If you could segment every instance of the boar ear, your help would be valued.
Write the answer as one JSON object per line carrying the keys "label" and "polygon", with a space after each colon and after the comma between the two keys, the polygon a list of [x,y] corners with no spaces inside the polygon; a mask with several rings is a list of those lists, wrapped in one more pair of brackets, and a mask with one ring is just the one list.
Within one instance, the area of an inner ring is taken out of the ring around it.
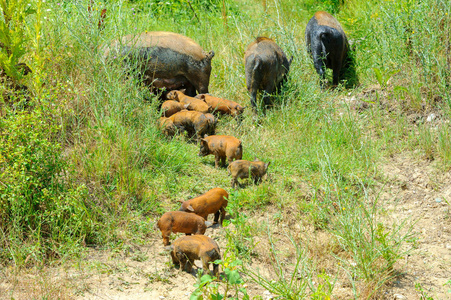
{"label": "boar ear", "polygon": [[192,212],[194,212],[194,208],[190,205],[187,207],[187,211],[188,210]]}
{"label": "boar ear", "polygon": [[184,105],[184,108],[187,109],[189,108],[190,104],[191,103],[188,103]]}
{"label": "boar ear", "polygon": [[270,164],[270,162],[269,162],[265,164],[265,169],[267,169]]}
{"label": "boar ear", "polygon": [[186,89],[182,89],[178,91],[182,92],[180,93],[186,94]]}
{"label": "boar ear", "polygon": [[213,223],[209,221],[205,221],[205,223],[206,227],[210,227]]}
{"label": "boar ear", "polygon": [[292,62],[294,57],[292,55],[289,61],[289,65],[291,65]]}
{"label": "boar ear", "polygon": [[206,134],[205,133],[204,138],[208,137],[208,134]]}
{"label": "boar ear", "polygon": [[210,60],[214,57],[215,53],[212,49],[208,54],[207,53],[205,59],[208,61],[212,61]]}

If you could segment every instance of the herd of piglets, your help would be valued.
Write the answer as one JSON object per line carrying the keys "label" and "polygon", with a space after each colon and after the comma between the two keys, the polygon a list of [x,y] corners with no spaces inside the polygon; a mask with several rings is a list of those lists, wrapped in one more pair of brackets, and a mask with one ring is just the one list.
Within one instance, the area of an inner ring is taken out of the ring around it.
{"label": "herd of piglets", "polygon": [[[199,196],[182,202],[179,211],[165,212],[156,224],[162,233],[163,243],[170,252],[174,265],[180,265],[181,268],[190,273],[195,260],[200,259],[203,265],[203,274],[209,272],[209,265],[212,261],[214,265],[213,270],[214,275],[218,277],[219,266],[213,262],[221,259],[219,246],[212,238],[204,236],[207,226],[212,225],[207,220],[209,214],[214,214],[214,223],[218,223],[222,226],[223,221],[225,217],[225,209],[228,203],[228,194],[223,188],[214,188]],[[179,232],[187,235],[176,239],[172,245],[170,245],[169,238],[171,233],[177,233]]]}

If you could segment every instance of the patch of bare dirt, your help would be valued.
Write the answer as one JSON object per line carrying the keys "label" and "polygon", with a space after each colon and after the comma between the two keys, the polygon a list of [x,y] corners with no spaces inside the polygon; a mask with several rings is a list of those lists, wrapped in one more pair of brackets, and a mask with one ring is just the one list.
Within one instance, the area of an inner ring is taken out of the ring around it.
{"label": "patch of bare dirt", "polygon": [[396,269],[401,270],[403,274],[394,280],[386,295],[386,299],[426,299],[431,296],[435,299],[451,299],[450,285],[451,275],[451,218],[450,207],[451,195],[451,172],[441,172],[432,166],[430,162],[416,159],[406,154],[399,154],[389,159],[379,167],[388,178],[379,203],[385,203],[387,212],[386,218],[388,223],[394,220],[400,221],[407,219],[414,221],[413,232],[417,238],[413,242],[413,250],[403,260],[398,262]]}

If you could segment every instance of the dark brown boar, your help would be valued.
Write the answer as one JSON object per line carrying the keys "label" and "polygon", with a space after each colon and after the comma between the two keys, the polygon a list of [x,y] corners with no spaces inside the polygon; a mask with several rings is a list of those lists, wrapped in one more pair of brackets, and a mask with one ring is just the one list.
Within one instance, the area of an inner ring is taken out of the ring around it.
{"label": "dark brown boar", "polygon": [[172,211],[164,213],[157,223],[157,225],[162,234],[163,242],[165,246],[170,244],[169,237],[171,233],[184,233],[188,235],[191,234],[204,234],[208,225],[212,224],[210,222],[206,223],[204,219],[198,215],[181,211]]}
{"label": "dark brown boar", "polygon": [[322,11],[317,11],[309,21],[306,27],[305,34],[305,38],[307,49],[313,60],[314,66],[321,79],[321,85],[324,85],[326,74],[326,68],[333,69],[333,84],[337,85],[341,79],[349,79],[354,80],[355,74],[353,59],[349,54],[349,45],[348,40],[341,25],[333,16],[326,12]]}
{"label": "dark brown boar", "polygon": [[214,135],[210,136],[206,136],[205,138],[200,139],[200,147],[199,156],[206,156],[212,153],[215,157],[215,167],[218,168],[219,166],[219,162],[221,159],[221,166],[225,166],[226,157],[229,165],[234,159],[241,159],[243,151],[241,141],[235,137],[223,135]]}
{"label": "dark brown boar", "polygon": [[183,202],[179,211],[192,212],[202,217],[207,220],[209,214],[214,214],[214,224],[218,223],[219,219],[221,227],[225,216],[225,209],[228,203],[228,193],[224,189],[220,188],[214,188],[203,194],[199,196]]}
{"label": "dark brown boar", "polygon": [[241,115],[244,111],[245,107],[242,106],[236,102],[229,100],[216,97],[209,94],[200,94],[195,97],[196,98],[203,100],[211,107],[211,112],[224,115],[230,115],[234,117]]}
{"label": "dark brown boar", "polygon": [[231,184],[233,189],[235,188],[235,184],[239,184],[238,178],[242,179],[251,177],[254,181],[255,184],[260,183],[261,179],[266,173],[270,162],[266,163],[257,159],[253,161],[241,160],[237,160],[231,163],[228,167],[228,171],[232,178]]}
{"label": "dark brown boar", "polygon": [[209,105],[202,100],[192,97],[185,95],[183,92],[174,90],[170,92],[166,95],[167,99],[174,100],[180,102],[186,109],[191,110],[192,110],[204,113],[208,113],[210,109]]}
{"label": "dark brown boar", "polygon": [[286,80],[288,74],[292,59],[288,60],[282,49],[271,39],[264,37],[259,37],[249,45],[245,53],[245,71],[247,88],[250,94],[251,100],[251,104],[255,110],[257,107],[257,95],[258,91],[263,91],[262,100],[266,108],[271,105],[270,95],[280,89],[282,85]]}
{"label": "dark brown boar", "polygon": [[150,87],[155,83],[155,86],[173,89],[175,87],[179,88],[183,86],[190,87],[195,87],[187,93],[194,97],[196,89],[199,93],[208,93],[208,89],[211,70],[211,61],[214,55],[213,51],[207,53],[194,41],[190,38],[176,33],[168,32],[157,31],[127,35],[110,43],[108,46],[103,47],[103,51],[104,57],[118,57],[127,61],[131,69],[135,69],[140,73],[144,83]]}
{"label": "dark brown boar", "polygon": [[161,107],[162,115],[164,117],[169,117],[178,112],[184,109],[184,106],[180,103],[176,101],[170,100],[164,101]]}
{"label": "dark brown boar", "polygon": [[166,136],[170,137],[174,136],[177,131],[177,127],[174,124],[170,119],[165,117],[161,117],[158,121],[158,127]]}
{"label": "dark brown boar", "polygon": [[221,259],[220,250],[218,245],[215,240],[203,235],[196,235],[192,236],[186,236],[176,239],[173,244],[169,247],[172,260],[174,265],[178,265],[187,272],[191,273],[193,264],[195,260],[202,260],[203,274],[210,273],[209,264],[213,263],[213,274],[218,277],[219,273],[219,265],[214,263],[214,261]]}

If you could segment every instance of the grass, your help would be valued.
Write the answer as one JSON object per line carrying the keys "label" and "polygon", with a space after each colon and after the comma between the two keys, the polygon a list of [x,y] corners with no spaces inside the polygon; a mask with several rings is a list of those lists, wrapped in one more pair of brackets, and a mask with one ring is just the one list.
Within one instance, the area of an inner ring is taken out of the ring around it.
{"label": "grass", "polygon": [[[47,111],[42,123],[38,123],[39,104],[29,110],[38,143],[29,151],[16,156],[16,161],[26,161],[35,152],[47,153],[36,160],[50,167],[49,180],[41,177],[39,172],[25,174],[49,191],[38,198],[25,194],[23,207],[28,207],[30,211],[11,213],[12,198],[5,197],[0,200],[2,264],[19,266],[39,263],[43,260],[68,257],[80,251],[85,244],[125,249],[127,243],[145,243],[153,222],[162,212],[178,208],[177,200],[200,194],[213,187],[224,187],[230,192],[230,179],[224,169],[214,170],[212,157],[199,158],[197,145],[187,142],[183,136],[168,140],[156,129],[157,101],[133,76],[126,76],[121,65],[108,63],[101,58],[100,45],[123,35],[153,30],[174,31],[191,37],[206,50],[214,50],[210,88],[212,93],[244,104],[247,108],[241,125],[231,118],[220,118],[217,132],[237,136],[243,141],[244,159],[259,159],[271,162],[268,180],[257,186],[251,184],[232,193],[228,211],[231,216],[226,232],[226,251],[244,260],[245,275],[277,295],[294,299],[301,294],[312,298],[333,297],[334,277],[349,282],[355,298],[376,298],[394,275],[395,262],[405,253],[407,224],[387,224],[383,222],[383,204],[377,200],[376,182],[381,175],[376,165],[384,158],[403,151],[416,151],[419,158],[433,160],[439,169],[450,170],[449,124],[443,121],[448,117],[451,100],[449,92],[450,58],[449,48],[450,10],[445,1],[429,0],[419,4],[413,1],[268,1],[239,0],[222,2],[216,0],[209,10],[201,0],[192,2],[193,11],[184,0],[165,3],[139,1],[95,2],[90,13],[86,1],[70,2],[42,1],[42,15],[27,18],[28,24],[42,21],[42,39],[31,36],[32,41],[40,41],[40,57],[26,62],[42,67],[38,77],[29,78],[34,103],[45,103]],[[320,8],[334,13],[355,46],[356,65],[360,85],[354,89],[319,89],[319,79],[305,49],[303,33],[308,19]],[[274,38],[288,56],[294,56],[288,83],[276,100],[276,107],[263,115],[253,115],[245,85],[243,55],[248,44],[260,34]],[[306,235],[298,229],[293,240],[292,266],[281,265],[273,236],[280,226],[269,230],[252,222],[252,211],[267,213],[273,210],[277,212],[269,224],[301,223],[313,229],[313,235],[324,234],[328,236],[327,253],[314,254],[315,245],[299,243]],[[0,155],[0,170],[12,170],[0,179],[1,192],[11,194],[12,188],[30,191],[18,169],[11,169],[13,148],[21,143],[8,137],[13,129],[23,123],[15,105],[2,104],[1,134],[0,145],[6,145]],[[269,258],[279,279],[274,283],[255,272],[249,264],[252,258],[265,259],[253,246],[255,237],[270,240]],[[13,215],[23,218],[49,218],[29,230],[18,217],[18,226],[9,223]],[[97,29],[98,16],[102,8],[108,8],[104,31]],[[46,211],[37,207],[49,199],[55,204],[48,215],[36,213]],[[368,108],[361,109],[347,100],[354,96],[365,102]],[[341,266],[333,268],[330,275],[324,273],[325,260]],[[437,114],[439,122],[425,121],[431,113]],[[297,273],[302,273],[302,282],[293,281]],[[62,153],[54,159],[48,157],[56,153]],[[50,231],[56,225],[62,230]]]}

